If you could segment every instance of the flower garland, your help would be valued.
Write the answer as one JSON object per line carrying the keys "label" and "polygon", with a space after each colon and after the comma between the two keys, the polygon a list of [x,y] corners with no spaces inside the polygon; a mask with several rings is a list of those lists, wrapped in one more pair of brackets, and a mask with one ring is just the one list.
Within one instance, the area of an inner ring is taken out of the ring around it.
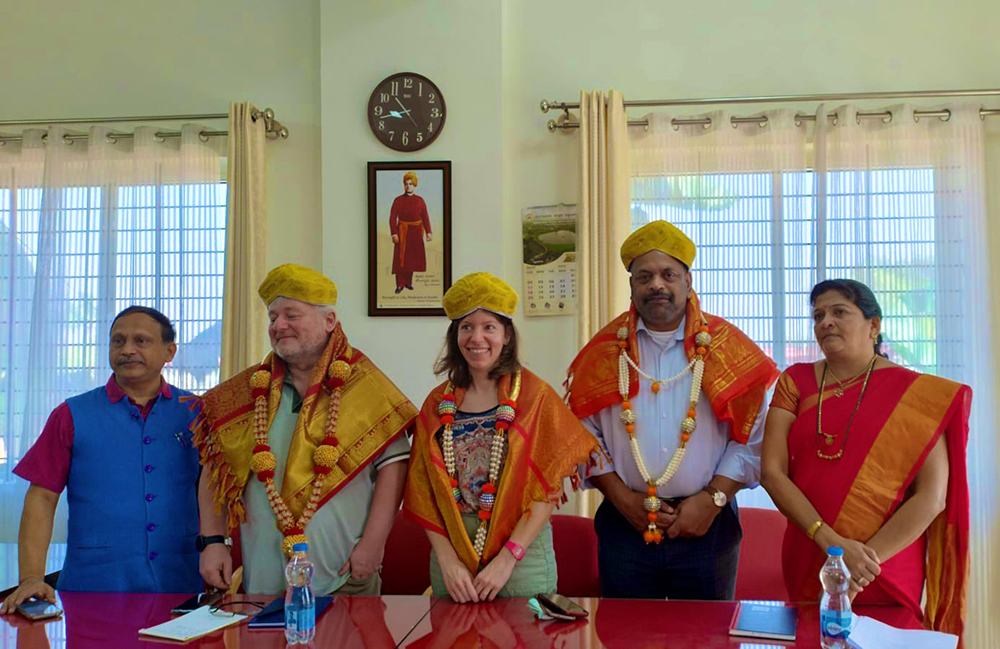
{"label": "flower garland", "polygon": [[[479,500],[479,508],[478,517],[480,521],[474,543],[474,551],[481,561],[486,541],[492,510],[496,500],[497,488],[506,440],[506,432],[516,415],[516,402],[520,389],[521,379],[519,371],[514,374],[511,390],[508,398],[503,400],[497,408],[495,414],[496,419],[495,430],[491,445],[490,463],[488,481],[483,487]],[[442,451],[451,486],[456,507],[461,499],[461,491],[458,483],[452,427],[457,408],[452,385],[449,381],[438,407],[438,413],[444,426],[442,438]]]}
{"label": "flower garland", "polygon": [[[647,496],[644,500],[649,526],[642,536],[647,543],[661,543],[663,533],[656,527],[657,513],[660,509],[661,502],[657,495],[659,486],[667,484],[676,473],[686,453],[686,445],[696,429],[696,406],[701,394],[705,360],[711,340],[707,325],[703,322],[695,338],[696,352],[694,359],[681,373],[665,381],[659,381],[642,373],[627,353],[628,327],[618,329],[619,363],[618,386],[622,401],[622,411],[620,418],[626,429],[633,458],[641,476],[648,485]],[[642,458],[635,432],[636,418],[629,400],[630,376],[629,369],[631,365],[638,373],[653,381],[651,388],[654,393],[658,393],[660,383],[668,383],[678,379],[693,366],[693,376],[688,410],[681,422],[681,441],[663,473],[654,480],[651,476]]]}
{"label": "flower garland", "polygon": [[340,412],[341,388],[350,376],[352,367],[348,359],[342,357],[331,363],[324,386],[331,392],[324,438],[313,452],[314,476],[309,501],[297,521],[274,485],[276,459],[268,444],[268,390],[271,378],[270,368],[264,364],[250,377],[251,392],[254,403],[253,433],[256,444],[253,451],[250,468],[259,480],[264,483],[269,504],[276,516],[284,537],[282,547],[284,554],[290,558],[294,544],[307,542],[304,531],[318,508],[324,481],[341,456],[342,452],[335,434]]}

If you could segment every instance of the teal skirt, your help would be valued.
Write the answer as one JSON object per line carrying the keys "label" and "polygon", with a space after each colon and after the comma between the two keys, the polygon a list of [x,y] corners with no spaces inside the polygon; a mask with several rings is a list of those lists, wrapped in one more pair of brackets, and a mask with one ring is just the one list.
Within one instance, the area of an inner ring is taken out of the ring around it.
{"label": "teal skirt", "polygon": [[[535,539],[526,549],[523,559],[516,564],[506,584],[498,593],[498,597],[532,597],[539,593],[551,593],[556,591],[557,579],[557,572],[552,535],[551,523],[547,522]],[[448,594],[436,554],[432,550],[430,560],[430,574],[434,596],[447,597]],[[462,518],[470,539],[474,539],[479,523],[478,517],[474,514],[463,514]]]}

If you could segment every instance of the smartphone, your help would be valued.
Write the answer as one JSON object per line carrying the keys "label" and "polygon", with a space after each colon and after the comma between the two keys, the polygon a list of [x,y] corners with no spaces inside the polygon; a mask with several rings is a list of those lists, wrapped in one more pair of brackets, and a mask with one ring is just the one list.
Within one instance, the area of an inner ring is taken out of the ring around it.
{"label": "smartphone", "polygon": [[563,616],[573,619],[587,618],[588,611],[566,597],[555,593],[546,594],[540,593],[535,597],[543,607],[549,610],[549,612],[557,616]]}
{"label": "smartphone", "polygon": [[191,612],[205,606],[213,606],[222,600],[226,594],[222,591],[212,591],[196,594],[171,610],[171,614],[183,614]]}
{"label": "smartphone", "polygon": [[63,611],[54,604],[44,600],[34,599],[30,599],[17,606],[17,611],[28,619],[33,621],[58,617],[62,615]]}

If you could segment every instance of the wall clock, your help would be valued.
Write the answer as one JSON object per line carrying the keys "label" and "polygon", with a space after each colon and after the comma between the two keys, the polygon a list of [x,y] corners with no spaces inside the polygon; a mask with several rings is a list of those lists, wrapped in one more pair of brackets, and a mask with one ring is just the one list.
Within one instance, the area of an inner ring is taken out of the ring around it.
{"label": "wall clock", "polygon": [[379,83],[372,92],[368,104],[368,119],[372,132],[381,143],[397,151],[416,151],[425,148],[438,137],[445,123],[446,111],[445,102],[439,88],[425,76],[413,73],[404,72],[391,75]]}

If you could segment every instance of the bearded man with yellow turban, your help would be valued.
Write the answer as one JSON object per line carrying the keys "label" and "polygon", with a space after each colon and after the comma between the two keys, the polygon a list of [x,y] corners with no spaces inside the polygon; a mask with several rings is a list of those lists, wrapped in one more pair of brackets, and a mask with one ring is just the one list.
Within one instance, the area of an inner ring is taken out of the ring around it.
{"label": "bearded man with yellow turban", "polygon": [[723,319],[703,312],[693,288],[690,269],[696,254],[695,244],[681,231],[665,221],[655,221],[635,231],[621,246],[621,260],[630,273],[631,307],[596,334],[570,365],[568,402],[573,411],[598,438],[612,461],[589,472],[586,484],[597,488],[606,496],[595,517],[602,591],[604,597],[719,600],[733,599],[742,533],[734,497],[738,490],[758,483],[766,391],[778,374],[775,364],[743,333]]}
{"label": "bearded man with yellow turban", "polygon": [[489,601],[497,597],[521,597],[554,591],[558,580],[549,518],[561,496],[564,477],[576,478],[578,465],[586,463],[597,450],[597,440],[587,432],[550,386],[520,365],[517,350],[517,332],[512,322],[519,297],[506,282],[486,272],[465,275],[446,292],[442,304],[451,323],[435,373],[447,375],[447,380],[432,391],[423,404],[414,436],[413,457],[404,500],[404,514],[424,527],[432,545],[430,572],[434,595],[449,596],[459,603]]}
{"label": "bearded man with yellow turban", "polygon": [[316,271],[290,263],[271,270],[258,290],[268,308],[272,351],[260,365],[253,366],[206,393],[200,400],[200,413],[192,427],[203,467],[199,483],[201,574],[209,585],[228,589],[233,568],[226,535],[240,525],[245,592],[280,593],[285,589],[284,567],[295,544],[306,543],[315,569],[313,587],[318,594],[379,594],[381,581],[378,573],[386,541],[401,500],[410,448],[404,433],[414,421],[417,410],[362,352],[350,346],[334,310],[338,294],[334,283]]}

